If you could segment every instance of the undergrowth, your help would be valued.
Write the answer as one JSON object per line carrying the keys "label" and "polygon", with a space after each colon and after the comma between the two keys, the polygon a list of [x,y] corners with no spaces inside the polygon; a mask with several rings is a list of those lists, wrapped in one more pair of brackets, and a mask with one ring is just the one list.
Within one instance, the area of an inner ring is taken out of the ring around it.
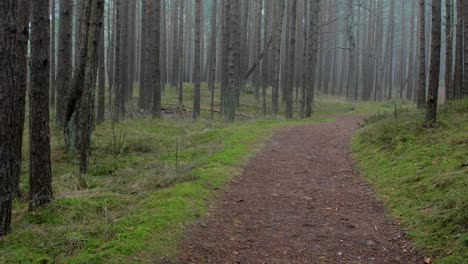
{"label": "undergrowth", "polygon": [[[341,99],[332,97],[319,97],[314,106],[314,119],[285,121],[282,117],[260,117],[262,113],[261,103],[251,94],[242,94],[240,113],[257,117],[253,119],[243,119],[233,124],[226,124],[216,115],[214,120],[210,120],[207,110],[202,111],[202,117],[196,122],[192,122],[190,113],[178,115],[166,115],[163,120],[148,119],[143,111],[136,106],[137,101],[135,97],[128,103],[126,120],[115,125],[108,122],[97,126],[92,138],[92,152],[88,175],[81,177],[78,172],[78,160],[76,156],[65,153],[61,129],[52,129],[51,136],[54,200],[51,205],[31,213],[27,213],[27,202],[25,198],[15,202],[13,232],[6,237],[0,238],[0,263],[148,263],[157,262],[164,258],[175,258],[178,241],[185,225],[203,215],[212,196],[253,152],[257,150],[274,129],[285,126],[330,121],[326,114],[351,114],[382,111],[392,109],[393,104],[349,103]],[[23,167],[21,190],[26,195],[28,183],[28,144],[24,144]],[[164,95],[163,105],[175,104],[177,100],[174,88],[166,87]],[[209,109],[209,90],[202,86],[202,108]],[[193,86],[186,84],[184,94],[191,95]],[[185,100],[185,104],[190,112],[191,101]],[[28,142],[27,128],[23,142]],[[215,96],[219,99],[219,89]],[[134,92],[138,93],[137,85]]]}
{"label": "undergrowth", "polygon": [[468,263],[468,100],[453,102],[439,110],[437,126],[427,127],[424,123],[424,113],[416,110],[400,110],[396,118],[394,113],[376,115],[370,118],[362,129],[357,132],[353,140],[353,149],[362,171],[391,212],[400,222],[414,242],[428,256],[434,257],[437,263]]}

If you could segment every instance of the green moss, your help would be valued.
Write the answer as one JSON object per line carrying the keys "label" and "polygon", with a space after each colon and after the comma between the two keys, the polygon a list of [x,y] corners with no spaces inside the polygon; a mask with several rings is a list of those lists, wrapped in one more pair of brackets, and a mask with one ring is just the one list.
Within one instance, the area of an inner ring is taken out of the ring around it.
{"label": "green moss", "polygon": [[462,164],[467,163],[468,151],[468,100],[455,102],[442,108],[439,112],[439,125],[435,128],[428,128],[424,126],[424,114],[415,110],[402,111],[397,119],[391,114],[383,114],[370,118],[368,124],[357,133],[353,140],[353,149],[363,173],[374,187],[380,197],[388,206],[395,217],[399,219],[416,245],[420,247],[429,256],[436,257],[436,263],[463,263],[468,261],[468,247],[465,241],[468,236],[468,171]]}
{"label": "green moss", "polygon": [[[314,119],[284,121],[280,118],[241,120],[233,124],[227,124],[217,117],[211,121],[209,111],[203,111],[200,119],[196,122],[184,117],[169,117],[164,120],[152,120],[143,115],[136,106],[136,97],[129,101],[127,110],[130,118],[114,126],[109,122],[98,125],[93,134],[92,151],[88,174],[85,178],[78,175],[78,158],[63,152],[63,133],[58,129],[53,129],[51,135],[53,171],[53,185],[55,199],[51,205],[32,213],[27,213],[27,202],[21,201],[15,202],[13,233],[0,240],[0,263],[106,263],[152,263],[162,256],[173,258],[177,255],[177,243],[185,225],[205,214],[209,201],[213,198],[214,190],[220,188],[243,162],[247,160],[277,128],[314,122],[328,122],[334,119],[327,114],[374,112],[393,108],[385,105],[359,103],[354,105],[339,99],[320,96],[315,105]],[[252,94],[243,94],[240,112],[249,115],[261,116],[262,107]],[[178,100],[174,89],[167,86],[163,104],[175,104]],[[24,161],[21,188],[23,193],[27,193],[28,164]],[[202,105],[208,109],[210,92],[202,85]],[[193,86],[186,84],[184,94],[191,94]],[[28,144],[24,144],[24,160],[28,160]],[[23,142],[28,142],[27,128]],[[193,102],[185,101],[185,105],[191,106]],[[219,88],[215,98],[219,98]]]}

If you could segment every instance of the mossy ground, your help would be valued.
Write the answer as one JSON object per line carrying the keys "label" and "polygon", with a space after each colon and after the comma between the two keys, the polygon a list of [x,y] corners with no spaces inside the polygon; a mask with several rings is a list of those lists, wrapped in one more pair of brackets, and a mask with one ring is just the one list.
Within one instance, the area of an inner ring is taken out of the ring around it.
{"label": "mossy ground", "polygon": [[393,216],[398,219],[416,245],[421,248],[426,255],[435,258],[437,263],[468,263],[468,124],[468,100],[454,102],[441,108],[439,112],[439,121],[436,127],[427,127],[424,123],[424,113],[414,110],[400,111],[397,118],[392,114],[377,115],[369,119],[368,124],[357,133],[353,140],[353,150],[363,174],[374,187],[380,197],[388,207]]}
{"label": "mossy ground", "polygon": [[[35,212],[27,212],[27,199],[20,199],[15,202],[13,232],[0,240],[0,263],[147,263],[162,257],[175,258],[178,240],[185,225],[203,215],[216,189],[220,188],[250,155],[255,152],[276,128],[307,123],[331,121],[330,113],[355,113],[391,109],[392,105],[366,104],[351,104],[337,98],[320,98],[316,101],[314,119],[285,121],[281,118],[266,117],[241,120],[233,124],[226,124],[217,116],[211,121],[208,111],[202,111],[202,117],[195,122],[191,120],[190,115],[170,116],[162,120],[151,120],[136,107],[136,98],[129,102],[127,119],[113,126],[109,121],[98,125],[93,133],[92,150],[89,173],[85,178],[78,174],[78,160],[76,156],[64,152],[62,131],[52,127],[51,134],[54,199],[52,204]],[[253,116],[261,116],[261,105],[251,93],[242,96],[241,112]],[[21,187],[22,193],[27,194],[28,156],[28,137],[26,128],[24,140],[24,159]],[[174,89],[167,86],[163,104],[173,104],[177,102]],[[209,91],[202,87],[202,107],[208,108]],[[186,85],[184,95],[191,97],[192,85]],[[184,101],[189,108],[191,101]]]}

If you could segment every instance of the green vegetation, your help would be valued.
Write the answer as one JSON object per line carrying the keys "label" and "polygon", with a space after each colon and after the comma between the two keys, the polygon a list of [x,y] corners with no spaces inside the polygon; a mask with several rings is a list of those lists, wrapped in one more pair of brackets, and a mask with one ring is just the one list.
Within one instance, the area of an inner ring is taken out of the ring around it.
{"label": "green vegetation", "polygon": [[[42,263],[55,261],[59,263],[95,263],[150,262],[162,257],[175,258],[178,240],[185,225],[195,220],[204,214],[213,195],[219,189],[250,155],[260,148],[262,144],[277,128],[314,122],[327,122],[333,120],[328,114],[360,114],[394,109],[392,104],[359,103],[354,105],[337,98],[320,96],[315,104],[315,117],[311,119],[286,121],[282,118],[261,117],[261,105],[252,94],[243,94],[240,111],[243,115],[235,124],[227,124],[217,117],[210,121],[208,111],[202,111],[202,117],[196,122],[192,122],[190,113],[168,112],[163,120],[152,120],[136,106],[136,97],[127,106],[127,120],[113,126],[109,121],[97,126],[93,134],[92,151],[89,174],[85,177],[78,175],[78,157],[63,152],[64,143],[62,132],[58,129],[52,129],[52,153],[54,200],[51,205],[35,212],[27,213],[27,199],[21,199],[15,203],[13,233],[0,239],[0,263]],[[176,105],[177,98],[173,88],[166,87],[163,106]],[[28,163],[24,162],[21,187],[22,193],[27,194]],[[202,86],[202,108],[209,109],[209,92]],[[184,94],[191,95],[193,86],[186,84]],[[24,144],[23,160],[27,161],[28,144]],[[192,101],[185,101],[186,106],[190,112]],[[27,133],[23,142],[29,142]]]}
{"label": "green vegetation", "polygon": [[395,119],[394,113],[377,115],[370,118],[366,126],[357,133],[353,140],[353,148],[361,169],[380,197],[386,204],[394,217],[399,220],[417,246],[423,249],[424,253],[435,258],[437,263],[468,263],[468,99],[452,103],[440,109],[438,126],[430,128],[424,126],[424,114],[415,110],[402,110]]}

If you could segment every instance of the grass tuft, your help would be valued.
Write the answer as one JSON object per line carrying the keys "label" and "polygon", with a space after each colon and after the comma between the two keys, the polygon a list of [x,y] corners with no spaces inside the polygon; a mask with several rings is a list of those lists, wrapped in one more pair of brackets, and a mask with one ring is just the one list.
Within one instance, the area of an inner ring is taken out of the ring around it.
{"label": "grass tuft", "polygon": [[424,123],[424,113],[416,110],[409,110],[401,111],[396,119],[393,113],[376,115],[370,118],[364,128],[360,129],[353,139],[353,149],[363,173],[374,187],[382,200],[388,205],[392,214],[402,223],[417,246],[421,247],[427,255],[436,258],[436,263],[464,263],[468,262],[468,185],[468,171],[466,165],[468,161],[468,100],[454,102],[442,107],[439,112],[439,121],[436,127],[426,127]]}

